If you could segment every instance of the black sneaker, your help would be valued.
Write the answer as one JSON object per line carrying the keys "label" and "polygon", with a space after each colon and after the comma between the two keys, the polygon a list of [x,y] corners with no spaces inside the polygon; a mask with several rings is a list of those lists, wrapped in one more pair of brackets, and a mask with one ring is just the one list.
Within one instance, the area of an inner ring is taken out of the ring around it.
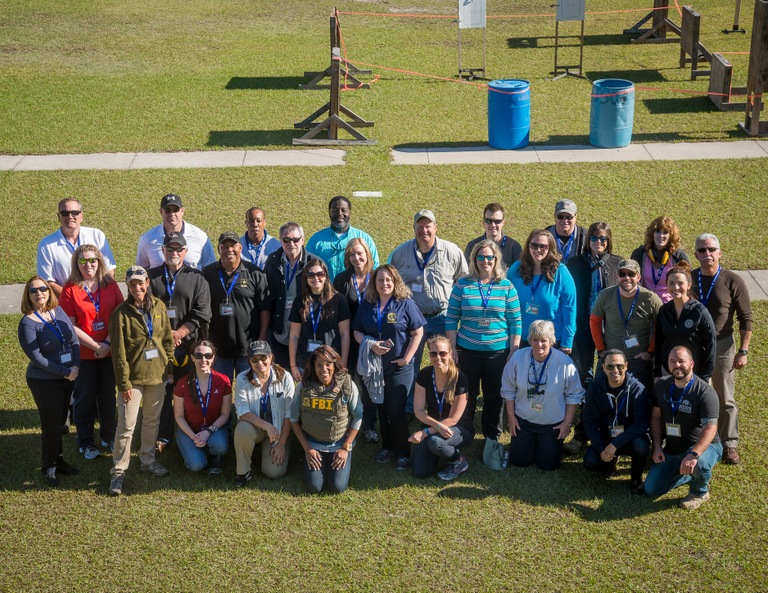
{"label": "black sneaker", "polygon": [[644,494],[644,483],[642,479],[631,479],[629,488],[631,494],[635,495],[640,494]]}
{"label": "black sneaker", "polygon": [[391,460],[393,455],[391,450],[386,449],[382,449],[375,457],[375,462],[382,464],[386,463]]}
{"label": "black sneaker", "polygon": [[51,487],[55,487],[59,486],[59,480],[56,474],[56,467],[48,468],[44,474],[44,481],[47,485]]}
{"label": "black sneaker", "polygon": [[245,474],[237,474],[235,480],[235,488],[241,488],[245,486],[252,479],[252,475],[250,471]]}
{"label": "black sneaker", "polygon": [[79,472],[79,470],[69,464],[61,458],[59,458],[56,463],[56,468],[57,472],[63,475],[77,475]]}
{"label": "black sneaker", "polygon": [[396,462],[395,467],[396,471],[406,471],[410,468],[409,457],[399,457]]}
{"label": "black sneaker", "polygon": [[110,482],[109,491],[110,496],[118,496],[122,494],[123,490],[123,485],[125,476],[124,472],[116,472],[112,477]]}
{"label": "black sneaker", "polygon": [[370,429],[364,431],[364,439],[366,443],[371,444],[375,444],[379,442],[379,436],[376,430]]}

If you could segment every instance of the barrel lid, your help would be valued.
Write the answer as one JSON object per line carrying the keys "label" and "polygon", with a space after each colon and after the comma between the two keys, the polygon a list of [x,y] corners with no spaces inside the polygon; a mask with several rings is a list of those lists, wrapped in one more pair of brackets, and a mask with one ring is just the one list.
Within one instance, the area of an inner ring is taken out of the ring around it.
{"label": "barrel lid", "polygon": [[488,86],[492,88],[508,90],[521,90],[529,87],[530,83],[529,81],[520,79],[501,79],[497,80],[489,81]]}

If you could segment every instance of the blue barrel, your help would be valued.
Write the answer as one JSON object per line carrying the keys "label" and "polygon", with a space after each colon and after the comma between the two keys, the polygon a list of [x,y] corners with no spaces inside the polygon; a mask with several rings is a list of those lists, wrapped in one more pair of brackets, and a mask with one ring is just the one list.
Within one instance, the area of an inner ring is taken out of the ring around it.
{"label": "blue barrel", "polygon": [[631,143],[634,113],[635,90],[632,81],[617,79],[601,79],[593,83],[591,99],[590,130],[590,144],[595,147],[606,148],[618,148],[627,146]]}
{"label": "blue barrel", "polygon": [[530,121],[530,84],[527,80],[511,79],[505,80],[495,80],[488,83],[488,130],[489,144],[492,148],[501,149],[517,149],[526,147],[529,143]]}

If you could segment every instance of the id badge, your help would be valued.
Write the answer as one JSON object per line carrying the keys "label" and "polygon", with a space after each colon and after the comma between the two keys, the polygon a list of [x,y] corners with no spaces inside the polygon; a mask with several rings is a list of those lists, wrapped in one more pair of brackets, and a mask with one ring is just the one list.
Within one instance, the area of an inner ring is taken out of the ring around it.
{"label": "id badge", "polygon": [[539,401],[531,401],[530,404],[530,410],[536,413],[542,413],[543,411],[543,403]]}
{"label": "id badge", "polygon": [[423,292],[423,287],[421,283],[414,283],[411,285],[411,289],[413,293],[419,293]]}
{"label": "id badge", "polygon": [[148,361],[159,357],[159,352],[157,348],[149,348],[151,349],[146,349],[144,352],[144,360]]}
{"label": "id badge", "polygon": [[479,321],[479,327],[481,327],[486,328],[490,326],[491,322],[491,320],[486,318],[481,318]]}
{"label": "id badge", "polygon": [[92,330],[93,332],[102,331],[105,329],[105,322],[103,321],[94,321],[92,324]]}
{"label": "id badge", "polygon": [[624,343],[625,347],[629,349],[629,348],[638,347],[639,343],[636,337],[637,336],[628,336],[628,337],[624,339]]}
{"label": "id badge", "polygon": [[171,319],[176,319],[177,315],[176,308],[174,307],[168,307],[167,310],[168,318]]}
{"label": "id badge", "polygon": [[313,340],[309,340],[307,349],[308,353],[312,353],[313,352],[318,348],[323,345],[323,341]]}
{"label": "id badge", "polygon": [[221,303],[223,304],[220,304],[220,315],[229,317],[230,316],[234,316],[234,305],[225,303]]}
{"label": "id badge", "polygon": [[62,352],[60,355],[60,363],[62,364],[66,364],[72,362],[72,356],[71,352]]}
{"label": "id badge", "polygon": [[613,439],[614,438],[620,435],[624,432],[624,426],[622,425],[615,425],[611,427],[610,428],[610,435]]}
{"label": "id badge", "polygon": [[666,423],[666,435],[670,437],[681,437],[681,428],[679,424],[673,423]]}
{"label": "id badge", "polygon": [[525,313],[533,315],[538,315],[539,311],[539,307],[538,304],[534,303],[530,302],[532,303],[526,303],[525,309]]}

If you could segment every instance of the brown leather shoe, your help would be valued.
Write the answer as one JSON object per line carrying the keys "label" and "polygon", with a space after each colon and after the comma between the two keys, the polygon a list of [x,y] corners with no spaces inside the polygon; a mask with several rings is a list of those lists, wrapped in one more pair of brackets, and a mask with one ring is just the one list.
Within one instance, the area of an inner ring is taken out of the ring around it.
{"label": "brown leather shoe", "polygon": [[734,447],[725,447],[722,459],[724,463],[729,464],[736,465],[741,463],[741,460],[736,448]]}

